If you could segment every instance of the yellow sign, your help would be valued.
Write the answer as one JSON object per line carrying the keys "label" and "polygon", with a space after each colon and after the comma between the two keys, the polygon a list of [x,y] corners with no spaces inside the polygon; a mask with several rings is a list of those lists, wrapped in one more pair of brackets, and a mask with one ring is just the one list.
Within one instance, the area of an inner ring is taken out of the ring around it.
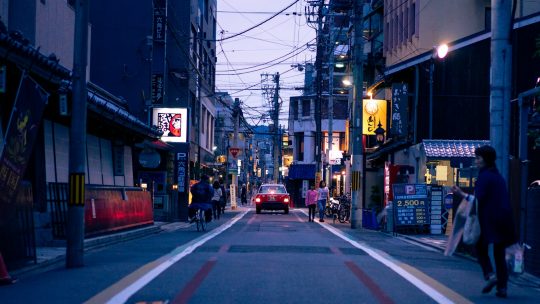
{"label": "yellow sign", "polygon": [[363,99],[363,122],[362,133],[365,135],[375,135],[374,130],[378,128],[379,121],[382,126],[383,130],[387,131],[387,100],[369,99]]}

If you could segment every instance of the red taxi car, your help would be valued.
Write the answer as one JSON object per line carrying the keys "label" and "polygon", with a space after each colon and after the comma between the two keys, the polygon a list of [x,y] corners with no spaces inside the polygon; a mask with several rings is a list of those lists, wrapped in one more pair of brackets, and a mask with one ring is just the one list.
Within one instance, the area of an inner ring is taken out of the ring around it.
{"label": "red taxi car", "polygon": [[290,197],[286,189],[283,185],[279,184],[263,184],[259,189],[258,193],[255,197],[256,212],[257,214],[261,213],[261,210],[283,210],[285,214],[289,214]]}

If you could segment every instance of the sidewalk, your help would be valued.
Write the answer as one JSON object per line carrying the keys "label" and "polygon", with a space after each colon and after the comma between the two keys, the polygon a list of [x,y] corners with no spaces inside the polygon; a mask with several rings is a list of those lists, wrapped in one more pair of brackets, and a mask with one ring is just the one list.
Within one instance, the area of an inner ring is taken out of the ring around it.
{"label": "sidewalk", "polygon": [[[173,232],[177,230],[189,229],[196,224],[185,222],[161,222],[157,221],[152,225],[133,229],[96,237],[89,238],[84,240],[84,251],[86,252],[108,246],[164,232]],[[37,263],[30,262],[28,265],[9,272],[13,276],[19,278],[47,271],[59,267],[65,260],[66,250],[65,246],[36,247]],[[223,224],[239,212],[243,211],[249,207],[240,206],[235,210],[231,210],[230,205],[228,205],[224,215],[223,214],[221,220],[213,221],[209,223],[209,230]],[[65,241],[58,241],[60,243]]]}
{"label": "sidewalk", "polygon": [[[84,240],[84,250],[85,252],[107,246],[135,239],[162,232],[163,231],[175,231],[173,230],[188,228],[191,224],[184,222],[154,222],[153,225],[133,229],[96,237],[89,238]],[[9,272],[15,277],[22,277],[28,275],[45,271],[58,266],[58,264],[65,261],[66,250],[65,246],[57,246],[53,247],[36,247],[36,254],[37,262],[29,264],[30,265]]]}
{"label": "sidewalk", "polygon": [[[394,233],[390,233],[374,230],[372,230],[361,228],[365,231],[370,231],[374,233],[380,233],[397,238],[401,239],[407,242],[415,244],[422,247],[425,246],[443,253],[445,250],[447,242],[447,236],[443,234],[439,235],[409,235]],[[528,273],[517,276],[510,276],[510,282],[517,285],[530,287],[540,290],[540,278]],[[476,258],[466,253],[455,251],[454,256],[471,261],[476,263]],[[351,227],[349,222],[343,223],[336,222],[335,225],[330,219],[328,222],[332,223],[333,226],[341,230]]]}

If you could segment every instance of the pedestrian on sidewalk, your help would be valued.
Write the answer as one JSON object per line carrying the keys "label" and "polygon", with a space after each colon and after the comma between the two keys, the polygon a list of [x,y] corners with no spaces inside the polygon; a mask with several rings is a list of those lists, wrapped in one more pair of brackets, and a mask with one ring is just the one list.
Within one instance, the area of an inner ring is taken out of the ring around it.
{"label": "pedestrian on sidewalk", "polygon": [[[496,297],[507,298],[507,292],[508,272],[505,257],[505,249],[509,246],[517,242],[515,230],[506,182],[496,167],[495,163],[496,157],[496,151],[490,146],[483,146],[475,149],[475,163],[479,171],[479,175],[475,185],[475,189],[474,196],[476,197],[478,206],[478,217],[480,225],[481,234],[476,247],[478,258],[478,262],[481,266],[486,283],[485,287],[482,289],[482,293],[488,293],[496,286],[497,288]],[[469,200],[471,196],[458,187],[454,186],[451,192]],[[495,262],[496,272],[495,276],[488,252],[488,246],[493,243],[493,254]]]}
{"label": "pedestrian on sidewalk", "polygon": [[220,185],[220,190],[221,188],[222,194],[220,203],[220,207],[219,209],[220,215],[223,214],[224,214],[225,207],[228,199],[227,192],[225,187],[224,182],[221,178],[219,181]]}
{"label": "pedestrian on sidewalk", "polygon": [[213,182],[213,189],[214,191],[212,199],[213,215],[214,219],[218,219],[220,218],[221,198],[223,194],[222,193],[219,182],[217,180]]}
{"label": "pedestrian on sidewalk", "polygon": [[245,184],[243,184],[241,190],[241,203],[242,205],[246,205],[247,203],[247,189]]}
{"label": "pedestrian on sidewalk", "polygon": [[329,190],[327,186],[326,185],[325,181],[320,181],[318,191],[318,196],[317,201],[318,199],[319,218],[319,222],[324,222],[324,216],[327,200],[328,202],[329,196]]}
{"label": "pedestrian on sidewalk", "polygon": [[315,217],[315,210],[317,202],[318,194],[318,193],[315,189],[315,185],[311,185],[310,189],[307,191],[305,200],[305,204],[308,208],[308,220],[309,222],[313,222]]}

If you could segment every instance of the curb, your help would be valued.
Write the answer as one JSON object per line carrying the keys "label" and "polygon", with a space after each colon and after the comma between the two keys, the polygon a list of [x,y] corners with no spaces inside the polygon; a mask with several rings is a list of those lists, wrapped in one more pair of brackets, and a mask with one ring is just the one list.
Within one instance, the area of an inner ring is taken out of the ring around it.
{"label": "curb", "polygon": [[[540,278],[526,272],[516,277],[510,276],[510,281],[513,281],[514,284],[520,285],[524,283],[527,284],[532,284],[537,286],[529,286],[540,290]],[[430,244],[432,243],[423,242],[413,237],[401,234],[396,234],[396,236],[401,237],[409,241],[425,246],[435,249],[439,251],[444,252],[444,248]],[[478,262],[475,258],[469,255],[457,252],[454,252],[453,256],[454,256],[474,262]]]}
{"label": "curb", "polygon": [[[445,252],[445,248],[431,244],[432,243],[423,242],[413,237],[406,235],[396,233],[395,235],[399,237],[403,238],[409,241],[425,246],[435,249],[441,252]],[[469,255],[458,252],[454,252],[453,256],[459,257],[470,261],[476,262],[475,258]]]}
{"label": "curb", "polygon": [[[86,239],[84,241],[84,252],[86,252],[110,245],[143,237],[161,232],[161,226],[165,225],[165,223],[155,224],[155,225],[119,233]],[[54,258],[16,270],[10,271],[13,276],[18,277],[41,273],[53,269],[58,268],[60,263],[65,261],[66,254],[62,254]]]}

